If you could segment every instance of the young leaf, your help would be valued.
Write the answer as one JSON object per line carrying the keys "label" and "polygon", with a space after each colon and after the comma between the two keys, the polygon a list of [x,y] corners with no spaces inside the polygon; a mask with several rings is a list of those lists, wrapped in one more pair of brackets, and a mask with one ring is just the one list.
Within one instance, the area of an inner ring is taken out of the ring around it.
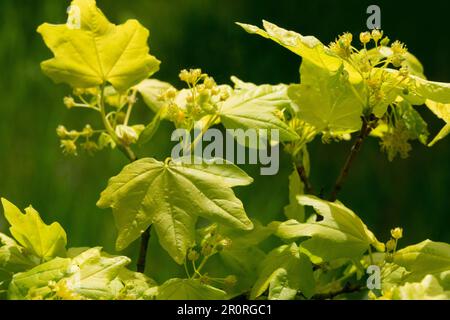
{"label": "young leaf", "polygon": [[413,282],[422,280],[424,276],[430,274],[439,277],[441,273],[450,271],[450,245],[446,243],[436,242],[427,240],[415,245],[409,246],[396,252],[394,256],[394,263],[405,268],[411,274],[408,274],[405,280]]}
{"label": "young leaf", "polygon": [[191,279],[170,279],[158,288],[158,292],[157,299],[160,300],[224,300],[226,297],[226,293],[219,289],[213,287],[209,285],[202,284],[199,280]]}
{"label": "young leaf", "polygon": [[281,45],[291,51],[302,57],[303,63],[307,61],[317,67],[333,73],[338,71],[343,65],[349,76],[350,83],[358,83],[362,81],[361,75],[349,64],[335,55],[323,44],[316,38],[312,36],[303,36],[293,31],[289,31],[279,27],[274,24],[263,20],[264,30],[252,25],[237,23],[240,26],[246,31],[251,34],[257,34],[265,38],[270,39]]}
{"label": "young leaf", "polygon": [[428,138],[429,134],[428,130],[428,126],[427,124],[420,115],[413,107],[410,103],[405,100],[401,100],[396,106],[403,121],[410,134],[412,139],[418,139],[421,143],[426,145]]}
{"label": "young leaf", "polygon": [[35,257],[25,253],[23,247],[19,246],[14,240],[1,233],[0,234],[0,300],[5,299],[6,291],[12,278],[15,273],[22,272],[32,268],[39,263]]}
{"label": "young leaf", "polygon": [[8,298],[12,300],[25,300],[31,298],[29,294],[32,289],[36,292],[39,292],[41,296],[52,292],[48,285],[50,281],[58,281],[67,276],[70,270],[71,259],[65,258],[55,258],[32,269],[26,272],[15,274],[8,289]]}
{"label": "young leaf", "polygon": [[437,143],[439,141],[446,137],[450,132],[450,103],[448,104],[439,103],[434,101],[428,100],[426,102],[427,107],[438,117],[446,122],[446,124],[429,145],[430,147]]}
{"label": "young leaf", "polygon": [[33,257],[28,255],[24,252],[24,248],[20,246],[12,239],[1,233],[0,234],[0,269],[12,274],[13,273],[21,272],[33,267],[39,262]]}
{"label": "young leaf", "polygon": [[249,230],[253,228],[252,222],[247,218],[242,203],[234,194],[231,188],[250,184],[253,180],[237,167],[230,163],[218,164],[212,162],[200,164],[190,164],[191,159],[185,158],[174,161],[160,162],[154,159],[145,158],[126,166],[120,174],[110,179],[108,187],[102,193],[97,205],[102,208],[112,207],[119,234],[116,244],[118,250],[124,249],[153,223],[161,244],[178,264],[182,264],[188,248],[193,245],[195,238],[195,226],[198,215],[215,221],[221,222],[240,229]]}
{"label": "young leaf", "polygon": [[132,261],[128,258],[123,256],[109,256],[101,252],[101,248],[93,248],[83,252],[72,260],[71,264],[73,273],[64,280],[67,286],[68,286],[72,289],[74,293],[88,299],[113,299],[118,293],[114,291],[110,281],[116,278],[124,267]]}
{"label": "young leaf", "polygon": [[421,282],[407,283],[402,286],[396,287],[393,290],[391,294],[393,300],[450,300],[450,291],[444,291],[444,290],[435,277],[431,275],[426,275]]}
{"label": "young leaf", "polygon": [[[266,85],[262,85],[251,89],[240,92],[232,96],[223,103],[219,111],[221,121],[227,129],[265,129],[269,131],[275,129],[279,130],[279,137],[280,141],[290,141],[298,139],[298,135],[279,118],[276,115],[276,111],[279,110],[279,104],[286,104],[286,88],[277,86]],[[255,148],[258,146],[251,144],[250,147]],[[237,141],[242,144],[246,144],[242,141]]]}
{"label": "young leaf", "polygon": [[148,299],[146,292],[147,292],[153,288],[156,288],[157,286],[156,282],[145,275],[141,273],[131,271],[127,269],[123,268],[118,275],[117,279],[122,283],[123,287],[120,292],[119,300],[128,300],[132,299],[135,300]]}
{"label": "young leaf", "polygon": [[378,251],[384,251],[384,245],[377,240],[373,234],[355,213],[340,203],[334,203],[322,200],[312,196],[298,196],[297,199],[301,205],[314,207],[315,211],[324,218],[323,221],[311,223],[299,223],[298,221],[292,220],[279,224],[276,233],[280,238],[291,240],[303,237],[311,237],[300,245],[315,256],[319,257],[325,261],[329,261],[340,258],[359,259],[365,251],[367,251],[370,245],[374,246]]}
{"label": "young leaf", "polygon": [[269,285],[269,291],[268,300],[294,300],[297,294],[297,289],[290,288],[288,274],[286,270],[281,268],[276,270],[272,275]]}
{"label": "young leaf", "polygon": [[61,257],[65,257],[66,253],[65,247],[67,242],[66,233],[59,223],[55,222],[50,225],[46,225],[39,216],[38,212],[31,207],[26,208],[24,215],[15,205],[3,198],[1,200],[3,205],[5,217],[10,224],[10,232],[19,243],[28,251],[43,261],[46,261],[58,256]]}
{"label": "young leaf", "polygon": [[270,252],[261,264],[260,270],[258,274],[258,278],[251,292],[251,299],[255,299],[260,296],[269,288],[269,296],[276,298],[294,298],[296,293],[299,289],[305,297],[311,297],[314,293],[314,280],[313,276],[312,265],[308,257],[304,253],[300,252],[299,248],[294,242],[290,245],[284,245]]}
{"label": "young leaf", "polygon": [[161,119],[160,112],[158,112],[154,117],[150,124],[145,127],[145,128],[139,136],[138,145],[143,145],[150,141],[158,130],[160,125]]}
{"label": "young leaf", "polygon": [[304,194],[304,185],[300,178],[299,173],[294,166],[294,170],[289,177],[289,204],[284,207],[284,211],[285,215],[288,219],[293,219],[299,222],[304,222],[305,218],[305,210],[303,206],[298,203],[296,196]]}
{"label": "young leaf", "polygon": [[294,103],[298,105],[300,118],[320,131],[329,131],[338,133],[343,132],[352,132],[361,129],[361,116],[363,112],[363,103],[355,94],[356,88],[352,91],[352,85],[342,74],[342,68],[331,74],[328,70],[319,68],[308,62],[303,62],[301,68],[302,83],[299,85],[291,85],[288,90],[288,95]]}
{"label": "young leaf", "polygon": [[42,70],[57,83],[65,82],[76,88],[88,88],[110,83],[119,91],[124,91],[158,71],[160,62],[154,57],[148,54],[149,50],[147,43],[149,32],[137,20],[129,20],[124,24],[118,26],[110,23],[104,15],[96,6],[96,0],[74,0],[71,5],[79,8],[81,22],[80,29],[74,28],[69,28],[67,24],[54,25],[46,23],[41,25],[37,30],[42,36],[46,44],[52,51],[55,57],[42,63]]}

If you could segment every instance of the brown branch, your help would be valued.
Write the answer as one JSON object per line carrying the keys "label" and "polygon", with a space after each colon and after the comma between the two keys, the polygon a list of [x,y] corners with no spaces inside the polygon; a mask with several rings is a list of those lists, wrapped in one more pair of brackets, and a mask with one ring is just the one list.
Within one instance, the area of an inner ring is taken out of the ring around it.
{"label": "brown branch", "polygon": [[343,167],[341,170],[340,174],[335,183],[333,190],[329,199],[332,202],[336,201],[338,193],[341,191],[348,175],[350,169],[354,161],[362,146],[364,141],[373,129],[374,125],[378,120],[372,115],[369,121],[364,117],[362,119],[362,126],[359,135],[354,143]]}
{"label": "brown branch", "polygon": [[326,293],[320,293],[315,295],[310,299],[315,300],[323,300],[332,299],[339,295],[343,294],[354,293],[358,292],[364,289],[365,287],[361,285],[351,285],[347,283],[343,288],[339,290]]}
{"label": "brown branch", "polygon": [[300,178],[303,183],[305,187],[305,193],[308,194],[315,194],[314,188],[313,187],[309,180],[308,175],[307,177],[306,171],[303,165],[300,165],[296,167],[296,168]]}
{"label": "brown branch", "polygon": [[150,238],[151,226],[141,235],[140,247],[139,254],[137,262],[137,271],[141,273],[145,273],[146,261],[147,251],[149,243]]}

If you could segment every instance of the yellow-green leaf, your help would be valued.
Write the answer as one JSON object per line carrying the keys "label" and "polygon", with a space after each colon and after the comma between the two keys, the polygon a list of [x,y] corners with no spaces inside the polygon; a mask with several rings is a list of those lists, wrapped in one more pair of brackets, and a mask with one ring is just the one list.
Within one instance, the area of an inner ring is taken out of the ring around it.
{"label": "yellow-green leaf", "polygon": [[446,137],[450,132],[450,104],[446,104],[435,102],[436,101],[427,100],[426,103],[427,107],[438,117],[446,122],[446,124],[437,135],[429,144],[430,147],[437,143],[439,141]]}
{"label": "yellow-green leaf", "polygon": [[242,202],[237,198],[231,188],[250,184],[253,180],[241,170],[231,163],[217,164],[213,160],[207,163],[197,164],[191,162],[189,157],[170,161],[165,163],[149,158],[143,158],[125,167],[119,175],[110,179],[108,186],[102,193],[97,205],[102,208],[112,208],[119,233],[116,244],[117,250],[122,250],[141,235],[149,226],[153,224],[161,244],[178,264],[183,264],[187,251],[195,242],[195,227],[198,216],[227,224],[238,229],[251,230],[254,226],[245,213]]}
{"label": "yellow-green leaf", "polygon": [[5,199],[1,199],[3,205],[5,217],[11,226],[10,231],[19,244],[23,246],[28,251],[42,260],[46,261],[58,256],[59,257],[66,257],[66,250],[65,248],[67,241],[66,233],[59,223],[55,222],[50,225],[46,225],[39,216],[39,213],[30,206],[26,209],[24,214],[13,204]]}
{"label": "yellow-green leaf", "polygon": [[257,34],[265,38],[270,39],[281,45],[291,51],[302,57],[304,61],[307,61],[320,68],[325,69],[330,72],[337,72],[343,65],[349,76],[350,83],[359,83],[363,80],[361,76],[351,65],[335,55],[321,42],[316,38],[312,36],[303,36],[300,34],[293,31],[289,31],[277,26],[274,24],[263,20],[264,30],[252,25],[240,23],[236,23],[249,33],[253,34]]}
{"label": "yellow-green leaf", "polygon": [[126,90],[158,71],[160,62],[154,57],[149,54],[149,48],[147,44],[149,33],[137,20],[129,20],[121,25],[115,25],[109,22],[102,12],[97,8],[95,0],[73,0],[71,6],[78,7],[81,15],[81,21],[80,28],[71,28],[66,24],[57,25],[45,23],[40,26],[37,31],[41,34],[46,44],[51,50],[55,57],[42,63],[42,70],[57,83],[66,83],[76,88],[85,88],[98,86],[109,82],[119,91]]}

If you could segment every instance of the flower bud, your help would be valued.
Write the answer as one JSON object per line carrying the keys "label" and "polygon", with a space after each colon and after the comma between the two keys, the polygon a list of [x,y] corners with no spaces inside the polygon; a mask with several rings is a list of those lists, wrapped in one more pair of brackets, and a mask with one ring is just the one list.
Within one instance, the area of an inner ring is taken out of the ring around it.
{"label": "flower bud", "polygon": [[136,132],[131,127],[123,125],[118,125],[116,128],[115,132],[117,137],[124,145],[128,146],[137,142],[138,138],[138,136]]}
{"label": "flower bud", "polygon": [[70,97],[65,97],[63,101],[64,101],[64,105],[69,109],[74,108],[76,104],[74,99],[73,98],[69,96]]}
{"label": "flower bud", "polygon": [[396,228],[391,230],[391,235],[394,239],[398,240],[402,238],[403,236],[403,229],[399,227]]}
{"label": "flower bud", "polygon": [[395,250],[396,246],[396,241],[394,239],[390,239],[386,244],[386,248],[388,252],[391,252]]}
{"label": "flower bud", "polygon": [[82,132],[83,135],[89,138],[93,136],[94,132],[92,128],[88,123],[84,128]]}
{"label": "flower bud", "polygon": [[385,47],[389,45],[390,40],[387,36],[383,38],[380,43],[381,46],[385,46]]}
{"label": "flower bud", "polygon": [[203,256],[208,257],[206,256],[210,256],[213,252],[213,246],[211,244],[207,243],[203,246],[203,247],[201,252]]}
{"label": "flower bud", "polygon": [[234,287],[237,283],[237,277],[234,275],[231,275],[227,276],[224,280],[224,284],[229,288]]}
{"label": "flower bud", "polygon": [[188,254],[188,259],[191,261],[195,261],[199,259],[200,258],[200,254],[194,249],[191,249]]}
{"label": "flower bud", "polygon": [[59,125],[56,130],[56,132],[59,138],[63,139],[67,137],[68,133],[67,129],[62,125]]}
{"label": "flower bud", "polygon": [[372,38],[370,33],[368,32],[363,32],[361,33],[360,34],[360,41],[362,44],[366,44],[370,42]]}
{"label": "flower bud", "polygon": [[61,140],[61,144],[62,152],[67,155],[71,155],[76,156],[77,154],[77,147],[74,141],[72,140]]}
{"label": "flower bud", "polygon": [[99,150],[99,146],[95,142],[91,141],[87,141],[83,143],[82,142],[81,147],[90,155],[92,155]]}
{"label": "flower bud", "polygon": [[383,32],[377,29],[373,29],[371,34],[373,39],[376,43],[382,38],[383,34]]}

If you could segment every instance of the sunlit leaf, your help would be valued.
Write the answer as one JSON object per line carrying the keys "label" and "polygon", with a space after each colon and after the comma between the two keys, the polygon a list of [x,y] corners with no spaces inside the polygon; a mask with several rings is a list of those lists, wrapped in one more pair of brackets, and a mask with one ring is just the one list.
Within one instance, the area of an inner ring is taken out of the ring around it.
{"label": "sunlit leaf", "polygon": [[100,10],[96,6],[96,0],[74,0],[71,5],[79,8],[81,22],[80,29],[74,28],[69,28],[67,24],[61,24],[57,25],[45,23],[39,27],[38,31],[42,36],[46,44],[54,53],[55,57],[42,63],[42,70],[57,83],[67,83],[75,88],[88,88],[110,83],[119,91],[124,91],[148,77],[159,69],[160,62],[154,57],[148,54],[149,50],[147,43],[149,32],[136,20],[129,20],[124,24],[118,26],[110,23]]}

